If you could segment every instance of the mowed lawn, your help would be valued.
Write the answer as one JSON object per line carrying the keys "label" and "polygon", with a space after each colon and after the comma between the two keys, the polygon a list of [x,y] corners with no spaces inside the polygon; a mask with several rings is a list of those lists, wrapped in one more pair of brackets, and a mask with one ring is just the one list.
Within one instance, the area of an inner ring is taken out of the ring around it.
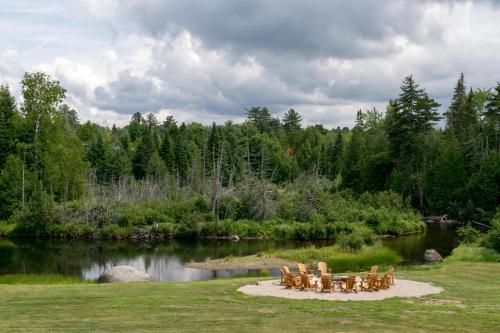
{"label": "mowed lawn", "polygon": [[380,301],[358,302],[305,301],[291,300],[269,297],[250,297],[236,292],[238,287],[256,279],[237,279],[182,283],[148,283],[109,285],[85,284],[50,285],[0,285],[0,332],[176,332],[180,331],[195,332],[218,331],[241,332],[335,332],[500,332],[500,264],[488,263],[454,263],[427,270],[398,272],[397,277],[432,282],[444,288],[444,293],[420,298],[396,298]]}

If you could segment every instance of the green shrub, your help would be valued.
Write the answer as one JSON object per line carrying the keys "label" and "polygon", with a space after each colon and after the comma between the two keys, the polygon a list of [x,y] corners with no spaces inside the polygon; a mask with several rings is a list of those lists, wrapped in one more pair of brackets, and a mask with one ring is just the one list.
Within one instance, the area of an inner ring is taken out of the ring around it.
{"label": "green shrub", "polygon": [[469,224],[466,225],[461,227],[457,229],[457,233],[458,239],[461,243],[467,244],[471,244],[476,242],[479,240],[481,232]]}
{"label": "green shrub", "polygon": [[471,245],[462,244],[453,250],[451,255],[444,260],[447,262],[458,262],[462,261],[479,262],[500,262],[500,253],[490,248],[483,247]]}
{"label": "green shrub", "polygon": [[0,237],[7,237],[13,234],[14,231],[16,227],[16,224],[10,223],[9,223],[6,221],[0,221]]}
{"label": "green shrub", "polygon": [[176,228],[177,228],[176,224],[170,223],[159,223],[158,226],[158,230],[163,237],[167,238],[171,238],[175,237],[176,233]]}
{"label": "green shrub", "polygon": [[494,250],[498,252],[500,252],[500,210],[499,210],[491,222],[491,229],[487,232],[482,241],[482,245]]}
{"label": "green shrub", "polygon": [[55,204],[52,197],[43,190],[37,189],[33,193],[25,208],[17,210],[12,217],[12,221],[17,225],[14,234],[39,237],[43,237],[47,236],[48,229],[49,225],[56,222],[56,215]]}

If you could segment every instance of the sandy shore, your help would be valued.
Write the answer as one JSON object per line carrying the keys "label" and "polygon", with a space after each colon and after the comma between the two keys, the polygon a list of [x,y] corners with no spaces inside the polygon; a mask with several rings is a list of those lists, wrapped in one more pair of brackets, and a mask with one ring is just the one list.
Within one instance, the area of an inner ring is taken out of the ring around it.
{"label": "sandy shore", "polygon": [[265,269],[280,268],[283,266],[297,267],[297,262],[289,261],[271,257],[267,257],[247,256],[245,257],[228,258],[222,259],[212,260],[204,262],[200,262],[188,263],[184,265],[191,268],[214,270],[227,269]]}
{"label": "sandy shore", "polygon": [[336,291],[332,293],[323,293],[312,291],[302,291],[287,289],[279,285],[279,280],[274,280],[260,281],[258,285],[246,285],[237,290],[251,296],[270,296],[287,298],[292,299],[314,299],[336,301],[372,301],[395,297],[419,297],[431,294],[438,294],[444,290],[429,283],[396,279],[394,286],[387,290],[381,290],[377,292],[364,292],[358,291],[358,293],[343,293]]}

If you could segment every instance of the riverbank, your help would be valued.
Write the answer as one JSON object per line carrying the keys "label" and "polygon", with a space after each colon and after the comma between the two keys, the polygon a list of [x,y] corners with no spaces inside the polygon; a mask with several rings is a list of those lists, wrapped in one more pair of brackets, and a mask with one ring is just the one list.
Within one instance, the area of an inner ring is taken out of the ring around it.
{"label": "riverbank", "polygon": [[344,250],[338,246],[329,246],[318,248],[312,246],[296,249],[271,251],[250,256],[236,257],[230,257],[222,259],[211,260],[203,262],[187,263],[186,266],[191,268],[217,270],[224,269],[272,269],[280,268],[285,265],[295,267],[298,262],[304,263],[310,267],[315,267],[319,261],[325,261],[330,268],[334,268],[335,272],[353,270],[360,270],[369,268],[373,265],[378,265],[385,266],[397,264],[402,258],[392,250],[379,245],[373,246],[365,246],[356,251],[348,251]]}
{"label": "riverbank", "polygon": [[397,271],[395,277],[432,283],[444,289],[442,293],[421,298],[395,298],[370,302],[327,302],[315,300],[293,300],[270,297],[254,297],[243,295],[235,290],[256,279],[235,279],[180,283],[141,283],[122,285],[73,284],[69,285],[0,285],[0,331],[63,332],[115,331],[124,332],[152,332],[179,331],[186,332],[215,331],[264,332],[293,331],[305,327],[310,331],[393,332],[495,332],[500,324],[498,313],[500,301],[500,283],[497,278],[500,263],[452,263],[425,270]]}

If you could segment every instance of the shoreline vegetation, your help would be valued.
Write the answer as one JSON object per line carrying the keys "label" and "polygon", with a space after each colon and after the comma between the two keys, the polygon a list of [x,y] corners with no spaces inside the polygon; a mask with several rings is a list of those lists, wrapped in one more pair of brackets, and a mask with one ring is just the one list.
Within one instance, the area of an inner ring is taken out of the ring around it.
{"label": "shoreline vegetation", "polygon": [[[328,186],[319,186],[314,195],[315,207],[308,206],[298,189],[292,188],[279,192],[275,199],[278,210],[272,219],[259,220],[239,219],[232,219],[216,220],[212,214],[208,200],[201,196],[195,199],[174,202],[164,201],[147,201],[131,203],[118,203],[89,208],[79,205],[55,207],[48,213],[50,206],[43,207],[48,219],[44,228],[40,228],[40,212],[36,210],[27,211],[6,222],[0,222],[0,237],[28,237],[74,239],[115,239],[152,240],[173,238],[196,239],[287,239],[307,240],[331,239],[358,250],[363,244],[371,244],[377,236],[395,236],[413,233],[424,232],[426,228],[420,217],[399,194],[392,192],[365,193],[357,198],[348,191],[331,192]],[[246,206],[246,202],[233,200],[233,205]],[[307,219],[301,218],[301,214],[305,214],[305,209],[311,210]],[[304,182],[313,182],[310,178]],[[238,210],[243,208],[232,208]]]}

